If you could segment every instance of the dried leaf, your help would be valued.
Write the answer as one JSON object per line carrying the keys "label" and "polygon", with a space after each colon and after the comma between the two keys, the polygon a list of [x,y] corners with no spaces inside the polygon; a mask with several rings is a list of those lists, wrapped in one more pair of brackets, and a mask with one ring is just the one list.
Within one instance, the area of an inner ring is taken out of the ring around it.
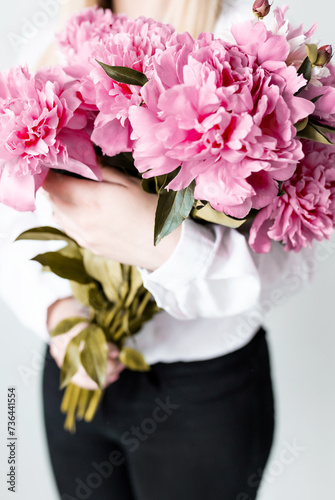
{"label": "dried leaf", "polygon": [[143,286],[143,282],[140,273],[136,267],[132,266],[131,266],[130,270],[129,281],[129,290],[126,298],[125,305],[126,308],[129,308],[134,300],[136,295],[137,294],[139,289]]}
{"label": "dried leaf", "polygon": [[58,240],[67,241],[77,245],[75,241],[63,232],[53,227],[47,226],[43,226],[39,227],[33,228],[23,232],[17,237],[15,241],[22,240],[42,240],[46,241],[53,240]]}
{"label": "dried leaf", "polygon": [[312,65],[316,62],[318,55],[318,49],[316,44],[305,44],[305,48],[307,53],[307,56]]}
{"label": "dried leaf", "polygon": [[80,365],[80,347],[81,343],[85,340],[86,336],[86,329],[83,329],[80,333],[70,340],[66,351],[61,369],[60,388],[63,388],[67,385],[78,370]]}
{"label": "dried leaf", "polygon": [[64,256],[59,252],[48,252],[47,253],[36,255],[32,260],[39,262],[42,266],[46,266],[55,274],[62,278],[71,280],[83,284],[90,283],[91,279],[86,272],[82,261],[78,259]]}
{"label": "dried leaf", "polygon": [[232,228],[236,229],[246,222],[246,219],[236,219],[232,217],[228,216],[222,212],[218,212],[211,207],[209,202],[200,208],[194,208],[192,212],[192,217],[196,219],[201,219],[213,223],[218,224]]}
{"label": "dried leaf", "polygon": [[122,272],[120,268],[120,264],[109,259],[94,254],[86,249],[82,249],[82,253],[84,261],[84,266],[88,274],[100,283],[107,298],[112,302],[117,302],[119,299],[119,289],[122,284],[123,279],[122,276]]}
{"label": "dried leaf", "polygon": [[106,380],[107,364],[107,355],[108,349],[106,337],[102,329],[98,325],[92,324],[85,329],[87,335],[84,347],[80,355],[80,360],[88,375],[97,383],[100,388],[102,388]]}
{"label": "dried leaf", "polygon": [[50,332],[50,337],[61,335],[68,332],[75,326],[80,323],[84,323],[87,322],[87,318],[79,317],[70,317],[72,318],[67,318],[59,322],[55,328]]}
{"label": "dried leaf", "polygon": [[128,347],[124,346],[121,350],[119,356],[120,361],[128,368],[132,370],[139,371],[150,371],[150,366],[146,362],[143,356],[140,352],[135,349]]}
{"label": "dried leaf", "polygon": [[93,283],[87,284],[81,284],[74,281],[70,281],[70,284],[73,296],[84,306],[86,307],[90,307],[89,296],[89,292],[90,288],[95,285]]}

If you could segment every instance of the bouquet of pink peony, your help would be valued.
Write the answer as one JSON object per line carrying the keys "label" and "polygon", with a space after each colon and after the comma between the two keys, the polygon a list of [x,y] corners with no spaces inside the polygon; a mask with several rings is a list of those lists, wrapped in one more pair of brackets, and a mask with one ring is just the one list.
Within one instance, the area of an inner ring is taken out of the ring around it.
{"label": "bouquet of pink peony", "polygon": [[[143,18],[133,20],[98,8],[87,9],[72,18],[57,39],[64,58],[62,67],[42,70],[33,77],[22,67],[2,75],[0,93],[2,110],[0,128],[3,139],[0,156],[3,160],[0,183],[1,200],[21,210],[33,208],[32,194],[42,183],[50,166],[93,178],[99,178],[92,144],[109,164],[127,168],[127,172],[143,178],[143,188],[159,193],[155,237],[156,244],[188,216],[238,227],[248,220],[252,221],[249,243],[256,252],[269,251],[272,240],[283,242],[285,250],[298,250],[315,240],[328,239],[333,228],[333,175],[330,161],[332,148],[329,134],[335,131],[335,108],[334,67],[330,63],[332,48],[328,46],[319,47],[311,41],[317,25],[305,32],[303,26],[295,28],[285,19],[286,7],[274,9],[272,30],[259,20],[248,20],[231,28],[231,40],[216,39],[209,33],[202,34],[195,40],[187,33],[177,34],[171,26]],[[269,12],[268,2],[255,2],[254,11],[259,18]],[[315,149],[316,165],[306,161]]]}
{"label": "bouquet of pink peony", "polygon": [[[145,74],[148,81],[140,88],[141,102],[126,108],[131,131],[122,149],[126,152],[131,145],[135,166],[145,179],[160,179],[156,223],[156,243],[189,216],[238,227],[249,219],[253,221],[248,242],[257,253],[269,251],[272,240],[283,242],[285,250],[298,250],[303,246],[310,245],[313,239],[329,238],[334,226],[333,198],[334,174],[330,160],[332,149],[328,134],[334,132],[335,91],[330,71],[326,67],[331,57],[331,46],[318,47],[310,42],[316,26],[305,33],[302,26],[295,30],[284,18],[286,7],[274,11],[274,29],[269,31],[263,22],[249,20],[232,28],[233,41],[215,39],[211,34],[203,34],[195,41],[187,34],[172,34],[165,50],[156,52],[151,58]],[[109,136],[100,135],[99,144],[108,155]],[[116,81],[115,69],[104,66],[105,72]],[[108,113],[101,108],[98,120],[108,120]],[[112,110],[117,97],[110,92],[109,104]],[[109,61],[98,53],[97,58],[104,63]],[[314,162],[307,161],[314,150]],[[119,129],[125,130],[124,123],[120,120]]]}
{"label": "bouquet of pink peony", "polygon": [[[188,33],[178,34],[169,26],[142,18],[133,21],[94,9],[73,18],[58,39],[66,60],[64,70],[78,80],[84,105],[94,119],[91,139],[105,157],[143,179],[143,188],[159,194],[155,228],[155,244],[189,216],[238,228],[248,220],[251,225],[249,243],[255,252],[268,252],[271,247],[271,240],[280,241],[286,251],[296,251],[316,240],[329,238],[334,226],[334,173],[331,161],[333,148],[329,137],[335,130],[335,103],[334,66],[330,64],[333,49],[329,45],[318,47],[312,40],[317,25],[307,31],[301,26],[295,29],[285,18],[287,7],[274,9],[272,30],[259,20],[248,20],[232,27],[230,40],[215,39],[210,33],[201,34],[195,41]],[[254,12],[260,19],[270,11],[267,1],[254,3]]]}
{"label": "bouquet of pink peony", "polygon": [[93,145],[87,131],[88,117],[82,107],[83,102],[79,92],[79,82],[70,77],[59,67],[42,69],[32,76],[26,67],[16,67],[0,74],[0,135],[1,139],[0,152],[0,201],[20,211],[35,210],[35,193],[42,185],[50,168],[66,171],[94,180],[100,180],[100,170],[97,164]]}
{"label": "bouquet of pink peony", "polygon": [[[144,189],[158,194],[155,228],[156,245],[188,217],[247,230],[251,248],[257,252],[269,252],[272,240],[282,243],[286,251],[298,251],[313,241],[331,237],[335,222],[335,148],[329,139],[335,131],[335,68],[330,62],[332,50],[329,45],[320,47],[312,41],[316,26],[305,32],[303,26],[295,28],[286,20],[284,8],[274,10],[272,30],[260,20],[248,20],[232,27],[230,40],[216,39],[211,33],[203,33],[195,40],[187,33],[176,33],[172,26],[141,17],[134,20],[98,8],[87,9],[72,18],[56,38],[64,59],[60,66],[42,69],[34,76],[25,68],[15,68],[0,75],[0,161],[0,201],[20,210],[34,210],[34,196],[51,168],[97,180],[101,179],[96,154],[105,163],[140,178]],[[62,385],[69,386],[64,398],[64,409],[69,413],[67,428],[74,429],[74,416],[93,415],[101,393],[90,394],[68,383],[81,362],[100,387],[104,385],[107,339],[118,344],[125,364],[134,369],[149,369],[140,354],[127,348],[124,342],[158,311],[150,295],[145,292],[135,271],[94,256],[54,228],[38,228],[24,233],[20,238],[63,239],[68,243],[64,249],[35,257],[43,266],[72,282],[74,295],[90,310],[89,327],[69,344],[69,355],[62,369]],[[84,318],[72,318],[59,325],[52,334],[64,333]],[[269,12],[269,4],[256,0],[253,9],[259,19]]]}

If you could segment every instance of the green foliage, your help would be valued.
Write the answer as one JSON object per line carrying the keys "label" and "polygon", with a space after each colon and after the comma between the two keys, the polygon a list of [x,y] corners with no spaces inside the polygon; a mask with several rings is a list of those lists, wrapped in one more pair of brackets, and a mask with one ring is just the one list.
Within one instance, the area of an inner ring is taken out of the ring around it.
{"label": "green foliage", "polygon": [[306,80],[306,84],[301,87],[296,93],[295,95],[298,95],[301,91],[305,89],[311,78],[312,74],[312,64],[308,56],[307,56],[302,63],[297,72],[299,75],[302,74]]}
{"label": "green foliage", "polygon": [[314,122],[309,121],[307,125],[304,129],[297,133],[297,137],[303,138],[328,145],[333,143],[326,137],[326,135],[322,132],[321,127],[320,127],[314,124],[312,123]]}
{"label": "green foliage", "polygon": [[194,202],[194,198],[195,180],[187,187],[179,191],[166,190],[166,187],[171,181],[175,177],[176,173],[167,175],[159,188],[158,201],[155,217],[154,244],[156,245],[165,237],[174,231],[189,215],[192,209]]}
{"label": "green foliage", "polygon": [[142,73],[138,71],[131,68],[120,66],[112,66],[102,63],[104,62],[97,61],[104,70],[107,75],[112,79],[120,83],[131,85],[136,85],[141,86],[145,85],[148,81],[147,77]]}

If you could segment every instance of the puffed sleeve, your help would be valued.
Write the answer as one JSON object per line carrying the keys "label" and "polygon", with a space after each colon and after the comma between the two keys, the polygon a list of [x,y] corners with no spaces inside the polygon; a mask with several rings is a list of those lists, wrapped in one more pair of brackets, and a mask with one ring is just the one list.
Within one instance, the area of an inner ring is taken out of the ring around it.
{"label": "puffed sleeve", "polygon": [[243,235],[226,227],[215,225],[201,225],[191,220],[186,220],[183,224],[181,239],[175,251],[168,261],[155,271],[140,270],[145,287],[151,292],[159,306],[178,319],[194,319],[198,317],[209,317],[213,318],[238,314],[253,307],[260,295],[261,289],[261,280],[247,243]]}
{"label": "puffed sleeve", "polygon": [[[233,229],[217,225],[201,225],[191,220],[186,220],[183,224],[181,239],[175,251],[168,261],[155,271],[140,270],[145,287],[151,292],[159,306],[177,319],[214,318],[232,316],[242,314],[255,307],[272,294],[285,293],[285,297],[295,291],[293,278],[302,262],[310,255],[310,251],[306,249],[298,254],[284,251],[280,243],[274,243],[269,254],[255,254],[249,246],[245,236]],[[306,267],[306,279],[310,278],[310,269]]]}

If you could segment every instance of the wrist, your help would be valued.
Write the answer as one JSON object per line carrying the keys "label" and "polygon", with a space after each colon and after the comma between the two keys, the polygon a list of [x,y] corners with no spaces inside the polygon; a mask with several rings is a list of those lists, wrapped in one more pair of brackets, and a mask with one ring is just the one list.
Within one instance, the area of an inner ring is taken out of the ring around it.
{"label": "wrist", "polygon": [[160,241],[156,246],[152,245],[151,251],[145,254],[142,258],[143,262],[139,263],[139,267],[145,268],[149,271],[154,271],[160,267],[168,261],[173,254],[180,240],[182,232],[182,226],[180,225],[171,233]]}

